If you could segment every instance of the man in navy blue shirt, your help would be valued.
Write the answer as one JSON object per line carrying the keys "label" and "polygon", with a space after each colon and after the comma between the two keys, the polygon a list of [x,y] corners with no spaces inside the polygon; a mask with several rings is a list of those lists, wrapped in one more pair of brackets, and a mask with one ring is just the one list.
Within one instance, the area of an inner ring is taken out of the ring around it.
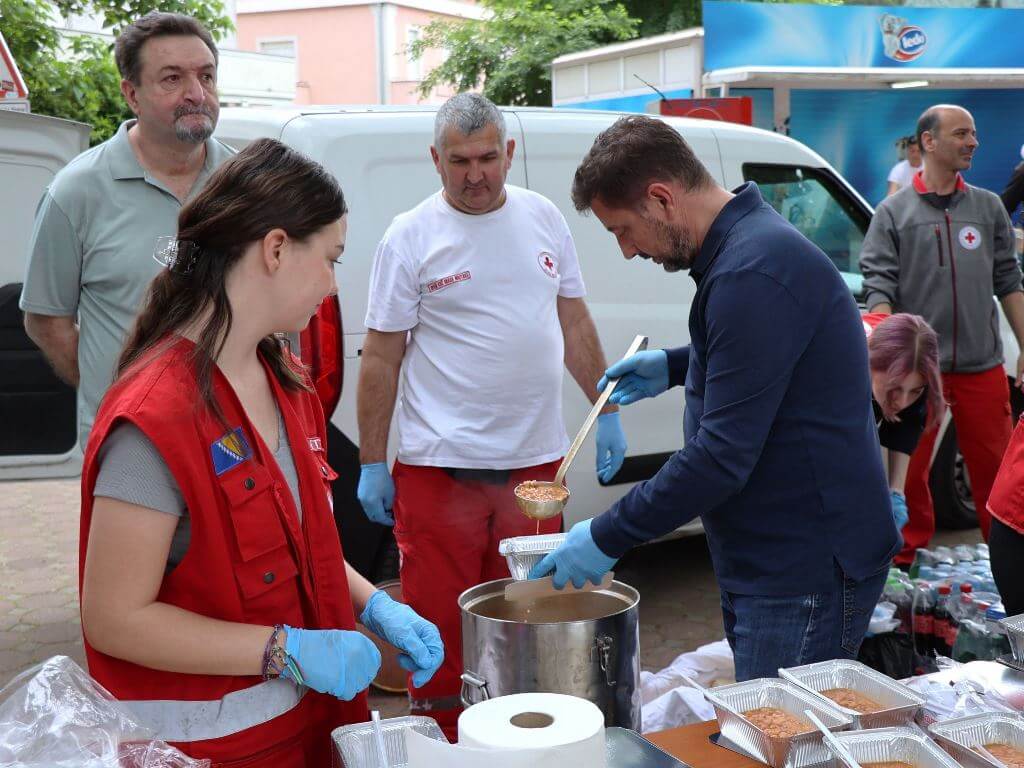
{"label": "man in navy blue shirt", "polygon": [[625,405],[685,384],[684,444],[653,478],[636,486],[604,514],[573,526],[564,544],[535,567],[530,577],[553,573],[556,586],[596,581],[631,547],[665,534],[697,516],[702,518],[720,587],[726,634],[734,651],[737,680],[776,675],[778,668],[856,655],[900,539],[893,520],[872,411],[866,344],[858,310],[837,269],[823,253],[766,204],[752,182],[731,193],[717,185],[680,135],[663,121],[639,115],[622,118],[600,135],[576,172],[572,196],[578,211],[591,210],[616,238],[625,258],[647,257],[671,272],[687,269],[698,286],[689,317],[690,347],[641,352],[610,367],[599,388],[610,378],[622,377],[611,400]]}

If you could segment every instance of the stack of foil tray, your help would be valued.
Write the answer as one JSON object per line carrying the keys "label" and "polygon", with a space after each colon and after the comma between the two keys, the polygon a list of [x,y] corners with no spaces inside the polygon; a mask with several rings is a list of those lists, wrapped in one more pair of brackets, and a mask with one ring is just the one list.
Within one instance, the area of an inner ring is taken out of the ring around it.
{"label": "stack of foil tray", "polygon": [[832,756],[824,745],[822,734],[808,722],[809,731],[793,737],[781,738],[770,736],[745,718],[741,713],[754,709],[767,707],[780,709],[802,720],[807,721],[804,711],[809,709],[831,732],[849,729],[854,724],[851,717],[820,698],[807,692],[787,681],[764,678],[706,690],[704,695],[714,707],[722,736],[750,756],[775,768],[804,768],[827,762]]}
{"label": "stack of foil tray", "polygon": [[508,565],[511,576],[516,581],[526,580],[530,571],[543,557],[556,549],[567,538],[565,533],[515,537],[504,539],[499,542],[499,554],[505,557]]}
{"label": "stack of foil tray", "polygon": [[[925,703],[923,698],[905,686],[859,662],[848,660],[834,660],[779,670],[780,676],[802,687],[811,689],[823,700],[853,718],[855,728],[866,729],[905,726],[912,722]],[[850,689],[876,702],[883,707],[880,711],[869,713],[860,713],[844,707],[822,695],[823,691],[837,688]]]}
{"label": "stack of foil tray", "polygon": [[999,622],[1006,631],[1009,639],[1013,659],[1020,664],[1024,664],[1024,614],[1020,614],[1015,616],[1004,618]]}
{"label": "stack of foil tray", "polygon": [[[850,752],[852,757],[862,766],[870,763],[902,762],[918,768],[959,768],[958,763],[942,750],[924,734],[917,730],[908,728],[882,728],[870,730],[853,731],[836,735],[837,740]],[[839,765],[844,766],[845,762],[837,758]]]}
{"label": "stack of foil tray", "polygon": [[996,743],[1004,744],[1024,751],[1024,719],[1014,715],[999,713],[986,713],[946,721],[931,725],[928,730],[934,739],[954,758],[962,765],[971,768],[1000,768],[1000,764],[991,761],[974,750],[976,747]]}

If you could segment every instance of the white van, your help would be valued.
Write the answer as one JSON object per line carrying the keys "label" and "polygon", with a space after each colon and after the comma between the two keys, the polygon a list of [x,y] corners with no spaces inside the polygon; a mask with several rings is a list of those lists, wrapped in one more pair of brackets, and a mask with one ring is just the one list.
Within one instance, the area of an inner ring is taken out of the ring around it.
{"label": "white van", "polygon": [[[318,391],[328,406],[330,460],[341,476],[335,487],[335,506],[349,558],[357,569],[377,580],[393,575],[397,564],[394,543],[386,529],[366,521],[355,495],[359,471],[355,384],[358,378],[371,261],[378,242],[395,214],[408,210],[439,188],[440,182],[429,156],[436,107],[298,107],[289,109],[224,109],[216,136],[237,149],[260,137],[274,137],[311,156],[337,175],[351,210],[346,253],[338,272],[341,312],[326,312],[324,326],[303,336],[305,358],[331,365],[329,346],[342,339],[344,366],[337,376],[326,375]],[[695,285],[686,273],[669,275],[651,262],[623,259],[614,240],[593,216],[579,216],[570,202],[570,186],[576,168],[597,134],[619,117],[620,113],[536,108],[504,108],[508,130],[517,147],[508,182],[543,193],[561,209],[574,235],[588,291],[587,301],[609,360],[617,359],[637,333],[649,336],[652,348],[688,343],[688,316]],[[821,157],[798,142],[778,134],[732,124],[681,118],[664,118],[686,138],[716,180],[728,189],[753,179],[767,200],[834,260],[855,296],[860,294],[859,251],[873,210]],[[596,481],[592,436],[569,472],[573,500],[566,512],[566,526],[603,511],[637,482],[652,476],[683,441],[683,396],[680,388],[624,409],[623,424],[630,447],[623,468],[606,487]],[[931,481],[940,523],[967,524],[973,519],[968,482],[950,429],[939,450]],[[581,424],[590,406],[568,376],[563,390],[565,423],[571,437]],[[1004,343],[1009,370],[1017,359],[1016,344],[1004,323]],[[681,530],[699,533],[699,521]]]}
{"label": "white van", "polygon": [[58,380],[46,360],[24,333],[22,315],[18,307],[35,210],[46,186],[63,166],[88,147],[90,131],[89,125],[43,116],[0,109],[0,216],[3,222],[0,243],[0,479],[11,477],[70,476],[80,472],[81,454],[78,448],[75,390]]}
{"label": "white van", "polygon": [[[434,108],[336,107],[287,110],[223,110],[217,132],[219,139],[239,148],[257,137],[274,136],[325,165],[340,181],[350,207],[347,251],[338,272],[344,348],[345,395],[331,417],[337,471],[349,481],[336,492],[336,507],[353,510],[342,517],[345,541],[360,540],[375,528],[364,522],[355,497],[358,467],[355,383],[358,379],[371,262],[377,243],[395,214],[410,209],[441,185],[428,153],[433,134]],[[504,109],[509,134],[517,143],[508,182],[542,193],[561,209],[574,235],[588,292],[587,301],[609,361],[619,357],[637,333],[649,336],[651,348],[686,344],[694,284],[686,273],[669,275],[654,263],[624,260],[615,242],[593,216],[580,216],[571,205],[570,188],[575,169],[598,133],[620,117],[619,113],[525,108]],[[686,139],[718,182],[731,189],[749,180],[757,181],[765,198],[832,258],[856,295],[860,293],[859,251],[872,213],[870,206],[819,156],[796,141],[777,134],[731,124],[689,119],[666,118]],[[603,511],[635,483],[652,475],[683,442],[683,395],[678,389],[624,409],[623,422],[630,448],[624,466],[611,483],[603,487],[595,477],[592,435],[568,474],[573,499],[566,513],[566,526]],[[563,391],[566,426],[571,436],[583,421],[590,405],[568,376]],[[392,564],[386,548],[369,544],[378,562],[368,570],[383,577]],[[1007,358],[1015,361],[1013,340],[1007,343]],[[699,521],[682,531],[699,532]],[[347,552],[357,555],[350,543]]]}

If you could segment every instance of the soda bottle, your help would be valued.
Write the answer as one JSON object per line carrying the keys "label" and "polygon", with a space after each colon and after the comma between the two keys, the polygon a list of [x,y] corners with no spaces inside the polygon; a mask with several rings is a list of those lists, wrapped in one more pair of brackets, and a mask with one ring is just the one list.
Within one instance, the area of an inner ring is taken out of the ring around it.
{"label": "soda bottle", "polygon": [[951,592],[951,587],[947,584],[942,584],[937,589],[937,600],[933,615],[933,647],[937,655],[950,656],[951,650],[948,640],[950,629],[949,599]]}
{"label": "soda bottle", "polygon": [[912,625],[915,649],[922,656],[930,655],[934,644],[934,611],[935,601],[929,584],[922,580],[918,580],[913,593],[912,614]]}

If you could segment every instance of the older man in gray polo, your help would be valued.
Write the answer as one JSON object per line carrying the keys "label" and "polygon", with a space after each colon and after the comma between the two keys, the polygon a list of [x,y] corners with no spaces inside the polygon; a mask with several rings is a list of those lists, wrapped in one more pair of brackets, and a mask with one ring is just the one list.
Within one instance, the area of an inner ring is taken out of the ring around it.
{"label": "older man in gray polo", "polygon": [[216,167],[231,156],[232,150],[211,138],[219,112],[216,88],[218,52],[208,31],[192,18],[177,14],[153,12],[125,28],[116,42],[115,57],[122,79],[121,90],[136,119],[124,123],[114,137],[80,155],[56,176],[39,204],[21,301],[27,334],[40,347],[60,377],[78,389],[79,440],[84,449],[97,407],[113,378],[117,358],[149,283],[161,266],[153,257],[159,237],[176,235],[178,214],[183,203],[199,190]]}

